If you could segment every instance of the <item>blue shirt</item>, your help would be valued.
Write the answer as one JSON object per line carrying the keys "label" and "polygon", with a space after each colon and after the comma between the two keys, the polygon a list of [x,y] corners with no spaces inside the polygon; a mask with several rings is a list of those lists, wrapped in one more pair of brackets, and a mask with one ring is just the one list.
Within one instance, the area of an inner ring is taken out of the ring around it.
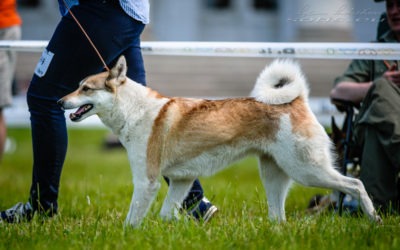
{"label": "blue shirt", "polygon": [[[145,24],[149,24],[150,20],[149,16],[150,8],[149,0],[119,0],[121,6],[124,11],[131,17]],[[64,1],[65,1],[69,8],[70,8],[75,5],[79,5],[79,0],[62,0],[58,0],[59,4],[59,8],[61,13],[64,17],[68,12],[67,8],[65,6]]]}

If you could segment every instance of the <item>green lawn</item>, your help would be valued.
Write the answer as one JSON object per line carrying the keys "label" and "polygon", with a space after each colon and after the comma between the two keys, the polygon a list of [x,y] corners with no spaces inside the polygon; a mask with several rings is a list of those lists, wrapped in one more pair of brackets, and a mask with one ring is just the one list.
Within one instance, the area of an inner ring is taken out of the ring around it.
{"label": "green lawn", "polygon": [[[62,177],[60,197],[60,214],[54,218],[45,221],[35,218],[32,222],[15,225],[0,224],[0,249],[208,249],[386,249],[400,249],[400,218],[395,216],[385,216],[383,226],[370,223],[366,217],[339,216],[332,213],[317,215],[306,215],[305,209],[311,196],[316,193],[326,193],[330,191],[293,185],[286,203],[287,222],[282,224],[273,223],[267,220],[267,205],[263,189],[259,178],[255,159],[247,158],[215,176],[201,179],[207,196],[220,210],[209,224],[200,224],[190,220],[166,222],[159,219],[158,213],[167,189],[164,183],[150,212],[140,229],[123,230],[123,224],[128,208],[132,192],[131,174],[126,155],[123,150],[104,150],[103,141],[109,131],[100,129],[70,129],[69,134],[69,149]],[[9,129],[9,135],[18,143],[15,153],[5,155],[0,167],[0,209],[4,209],[19,201],[26,201],[30,184],[32,159],[29,129]]]}

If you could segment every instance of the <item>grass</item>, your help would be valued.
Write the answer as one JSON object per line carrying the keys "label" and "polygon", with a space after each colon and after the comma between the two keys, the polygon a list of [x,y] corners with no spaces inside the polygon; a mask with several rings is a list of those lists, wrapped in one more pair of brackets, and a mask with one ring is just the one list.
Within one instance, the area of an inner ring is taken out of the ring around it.
{"label": "grass", "polygon": [[[339,216],[330,212],[318,215],[309,215],[304,212],[310,197],[317,193],[326,193],[330,191],[294,185],[289,194],[286,204],[287,223],[279,224],[267,220],[267,203],[259,177],[255,159],[247,158],[215,176],[201,179],[207,196],[219,209],[217,216],[207,225],[188,220],[168,222],[163,221],[157,216],[167,189],[164,183],[150,212],[140,229],[123,229],[123,222],[127,212],[132,192],[131,175],[126,155],[123,150],[106,150],[101,146],[108,131],[100,129],[70,129],[69,134],[69,149],[63,172],[59,199],[60,207],[59,215],[54,218],[43,221],[36,217],[32,222],[14,225],[10,224],[0,224],[0,249],[210,249],[374,249],[400,249],[400,218],[396,216],[384,216],[384,225],[371,224],[366,217]],[[14,153],[5,155],[0,167],[0,209],[6,208],[19,201],[26,201],[30,184],[32,160],[30,136],[30,130],[14,128],[9,130],[9,137],[14,138],[18,145]]]}

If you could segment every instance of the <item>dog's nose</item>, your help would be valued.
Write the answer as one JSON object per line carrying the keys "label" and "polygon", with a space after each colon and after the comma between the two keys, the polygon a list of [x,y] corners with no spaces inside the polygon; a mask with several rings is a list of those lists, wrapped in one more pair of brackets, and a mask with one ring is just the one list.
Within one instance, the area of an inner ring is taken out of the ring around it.
{"label": "dog's nose", "polygon": [[62,99],[59,99],[57,102],[58,105],[62,106],[64,102]]}
{"label": "dog's nose", "polygon": [[57,101],[57,103],[63,110],[63,107],[64,101],[61,99]]}

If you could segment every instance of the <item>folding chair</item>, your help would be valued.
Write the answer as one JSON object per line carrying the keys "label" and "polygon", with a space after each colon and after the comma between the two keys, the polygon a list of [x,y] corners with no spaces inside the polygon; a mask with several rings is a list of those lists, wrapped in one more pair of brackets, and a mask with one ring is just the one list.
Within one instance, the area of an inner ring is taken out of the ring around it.
{"label": "folding chair", "polygon": [[[331,99],[332,103],[336,105],[339,111],[345,112],[345,115],[342,127],[339,131],[332,116],[332,140],[334,141],[336,149],[338,152],[340,168],[340,172],[344,175],[348,175],[348,167],[351,166],[354,168],[359,165],[360,153],[354,145],[352,141],[353,123],[356,109],[359,109],[359,105],[352,102],[338,99]],[[343,203],[345,194],[340,191],[338,205],[337,204],[339,216],[343,214]]]}

